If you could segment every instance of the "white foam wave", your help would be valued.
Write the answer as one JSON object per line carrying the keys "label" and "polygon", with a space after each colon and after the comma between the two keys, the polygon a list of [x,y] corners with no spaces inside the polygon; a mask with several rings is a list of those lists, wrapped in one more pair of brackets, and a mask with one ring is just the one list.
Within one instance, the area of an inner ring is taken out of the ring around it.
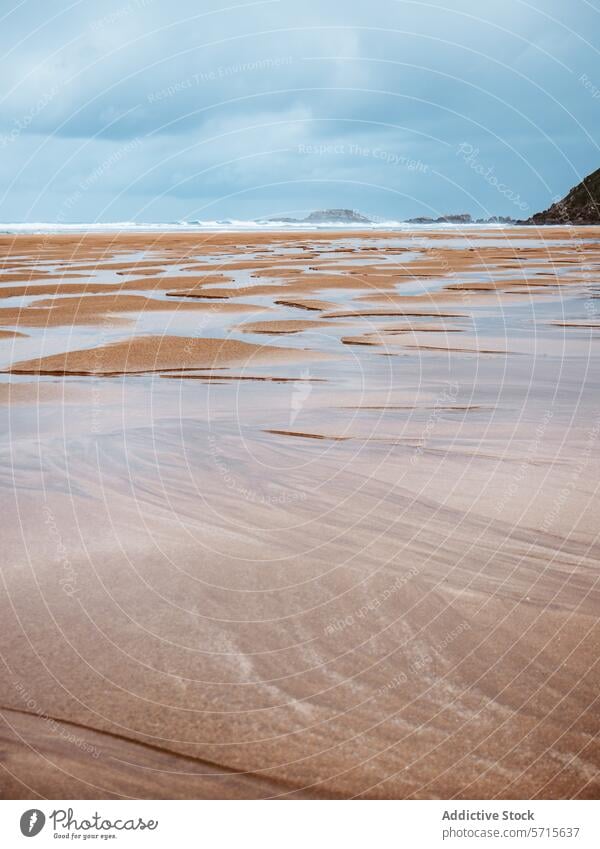
{"label": "white foam wave", "polygon": [[92,222],[70,223],[43,222],[25,223],[20,222],[0,223],[0,233],[9,234],[38,234],[72,232],[80,233],[93,232],[131,232],[160,231],[164,232],[211,231],[227,232],[234,231],[275,231],[288,230],[293,231],[346,230],[350,231],[361,230],[394,230],[403,231],[451,229],[503,228],[511,226],[506,224],[457,224],[447,223],[425,224],[414,224],[393,220],[382,221],[365,224],[330,222],[309,223],[269,220],[249,220],[225,219],[170,222]]}

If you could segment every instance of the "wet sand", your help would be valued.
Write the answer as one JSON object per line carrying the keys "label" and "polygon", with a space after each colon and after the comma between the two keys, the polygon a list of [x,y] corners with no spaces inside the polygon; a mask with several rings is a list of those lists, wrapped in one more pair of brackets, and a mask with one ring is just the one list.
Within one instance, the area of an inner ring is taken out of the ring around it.
{"label": "wet sand", "polygon": [[185,233],[0,236],[0,368],[2,557],[0,703],[0,795],[6,798],[597,798],[600,792],[599,527],[600,437],[599,228],[447,229],[406,233]]}
{"label": "wet sand", "polygon": [[42,358],[17,362],[10,367],[10,374],[69,375],[98,375],[111,377],[123,375],[208,368],[213,369],[238,364],[319,359],[319,354],[270,346],[259,346],[229,339],[207,339],[163,335],[159,336],[142,336],[100,347],[67,352]]}

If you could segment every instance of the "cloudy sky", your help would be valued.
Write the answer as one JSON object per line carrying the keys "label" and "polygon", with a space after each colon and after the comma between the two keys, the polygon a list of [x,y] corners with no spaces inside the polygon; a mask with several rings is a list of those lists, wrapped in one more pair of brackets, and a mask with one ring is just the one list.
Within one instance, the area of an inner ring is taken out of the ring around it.
{"label": "cloudy sky", "polygon": [[382,219],[465,211],[479,217],[496,214],[524,217],[548,204],[600,164],[600,12],[587,0],[462,0],[422,2],[407,0],[265,0],[254,2],[217,0],[5,0],[0,7],[0,222],[162,221],[298,215],[319,207],[350,207]]}

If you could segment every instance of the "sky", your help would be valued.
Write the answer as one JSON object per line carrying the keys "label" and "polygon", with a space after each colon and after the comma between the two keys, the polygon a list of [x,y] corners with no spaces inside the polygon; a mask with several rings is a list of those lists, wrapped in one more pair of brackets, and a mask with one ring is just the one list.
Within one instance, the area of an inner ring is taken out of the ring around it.
{"label": "sky", "polygon": [[478,218],[502,214],[522,219],[547,206],[600,165],[600,11],[587,0],[500,0],[440,2],[397,0],[263,0],[238,3],[215,0],[25,0],[0,4],[0,222],[155,222],[301,216],[314,209],[340,207],[356,209],[378,221],[467,212]]}

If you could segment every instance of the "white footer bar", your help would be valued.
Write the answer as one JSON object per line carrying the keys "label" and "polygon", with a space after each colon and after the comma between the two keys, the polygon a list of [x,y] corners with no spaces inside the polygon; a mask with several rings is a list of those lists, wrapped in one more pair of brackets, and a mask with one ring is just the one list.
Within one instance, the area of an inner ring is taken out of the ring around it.
{"label": "white footer bar", "polygon": [[58,801],[0,801],[0,844],[2,848],[78,845],[128,847],[208,847],[214,849],[324,849],[435,849],[439,847],[487,847],[549,847],[575,849],[598,849],[600,845],[600,801],[473,801],[469,802],[417,801]]}

